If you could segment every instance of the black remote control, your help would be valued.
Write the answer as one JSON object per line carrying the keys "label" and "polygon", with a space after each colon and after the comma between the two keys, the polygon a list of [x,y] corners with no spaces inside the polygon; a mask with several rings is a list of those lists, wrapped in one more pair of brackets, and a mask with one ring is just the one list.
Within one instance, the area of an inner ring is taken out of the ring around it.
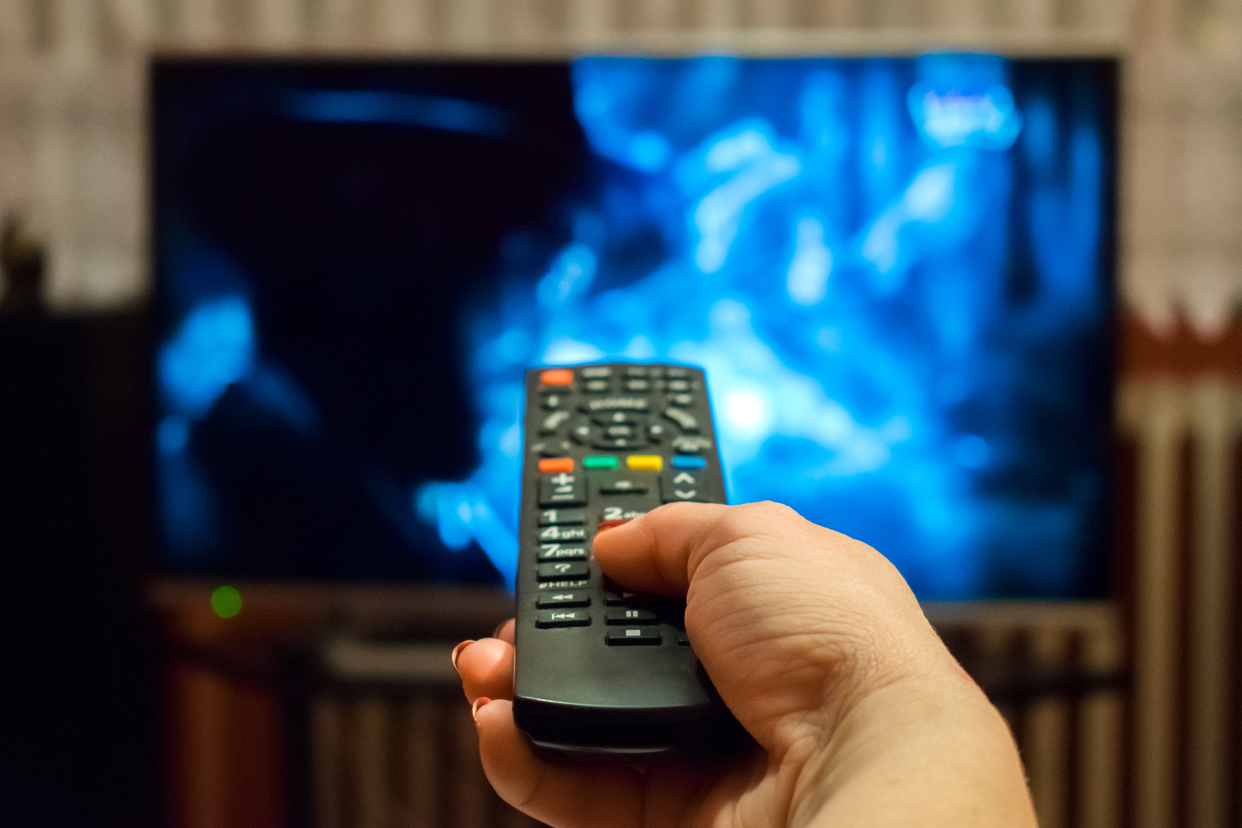
{"label": "black remote control", "polygon": [[688,642],[684,626],[684,601],[624,592],[603,578],[590,552],[599,526],[630,519],[665,503],[679,501],[726,502],[702,370],[672,365],[597,364],[528,371],[525,457],[520,510],[513,713],[517,725],[544,755],[621,759],[714,746],[737,738],[740,727],[720,700]]}

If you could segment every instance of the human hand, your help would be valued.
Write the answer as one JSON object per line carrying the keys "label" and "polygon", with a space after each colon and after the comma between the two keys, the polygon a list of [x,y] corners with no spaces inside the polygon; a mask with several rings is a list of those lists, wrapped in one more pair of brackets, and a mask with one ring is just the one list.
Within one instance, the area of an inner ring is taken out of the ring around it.
{"label": "human hand", "polygon": [[903,579],[885,558],[864,544],[806,521],[788,508],[774,504],[722,505],[685,503],[667,505],[595,537],[594,554],[606,573],[624,587],[641,592],[687,596],[686,629],[695,650],[726,704],[758,744],[752,752],[718,764],[578,765],[548,761],[534,754],[512,719],[512,621],[493,638],[459,646],[453,656],[475,714],[484,769],[502,799],[556,828],[657,828],[661,826],[817,826],[821,825],[1034,826],[1035,822],[1016,749],[1003,720],[940,642]]}

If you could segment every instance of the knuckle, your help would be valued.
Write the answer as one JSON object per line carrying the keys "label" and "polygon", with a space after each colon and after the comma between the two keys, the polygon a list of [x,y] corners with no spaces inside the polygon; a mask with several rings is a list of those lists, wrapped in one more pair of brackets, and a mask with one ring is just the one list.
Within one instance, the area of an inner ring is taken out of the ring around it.
{"label": "knuckle", "polygon": [[773,501],[764,501],[731,507],[720,523],[720,531],[730,542],[759,534],[781,533],[803,519],[791,508]]}

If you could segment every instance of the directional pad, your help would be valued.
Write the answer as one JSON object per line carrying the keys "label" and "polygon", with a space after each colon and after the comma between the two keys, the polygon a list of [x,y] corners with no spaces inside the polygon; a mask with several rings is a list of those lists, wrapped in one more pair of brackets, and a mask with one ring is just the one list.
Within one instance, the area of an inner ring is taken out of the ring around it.
{"label": "directional pad", "polygon": [[661,478],[661,493],[663,502],[676,502],[680,501],[697,502],[709,502],[701,471],[672,468],[665,472]]}

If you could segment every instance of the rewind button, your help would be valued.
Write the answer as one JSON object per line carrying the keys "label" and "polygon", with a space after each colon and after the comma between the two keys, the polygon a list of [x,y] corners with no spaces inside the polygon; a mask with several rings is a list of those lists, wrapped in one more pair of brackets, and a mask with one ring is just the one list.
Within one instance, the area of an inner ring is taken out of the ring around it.
{"label": "rewind button", "polygon": [[584,591],[558,591],[539,595],[537,599],[537,607],[540,609],[574,607],[584,607],[590,605],[590,595]]}

